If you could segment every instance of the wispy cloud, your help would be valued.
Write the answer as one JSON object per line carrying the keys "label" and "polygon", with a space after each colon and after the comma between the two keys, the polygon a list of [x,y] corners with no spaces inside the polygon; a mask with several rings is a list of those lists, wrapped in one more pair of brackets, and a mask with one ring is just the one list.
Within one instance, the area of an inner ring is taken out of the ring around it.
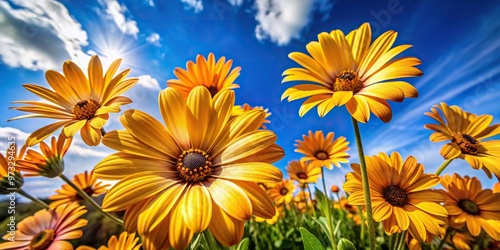
{"label": "wispy cloud", "polygon": [[181,2],[183,2],[187,10],[188,9],[193,9],[195,13],[197,13],[203,10],[203,4],[201,0],[181,0]]}
{"label": "wispy cloud", "polygon": [[14,3],[10,3],[6,1],[0,1],[0,49],[0,59],[7,65],[11,67],[20,67],[32,70],[43,70],[56,68],[64,61],[70,59],[75,58],[84,54],[80,49],[88,44],[86,31],[82,29],[82,25],[72,17],[64,5],[57,1],[51,0],[41,1],[19,0]]}
{"label": "wispy cloud", "polygon": [[300,38],[301,33],[305,27],[307,27],[312,20],[313,13],[316,11],[325,17],[328,17],[330,10],[334,5],[329,1],[323,0],[291,0],[287,1],[271,0],[255,0],[256,15],[255,18],[257,20],[258,24],[255,29],[255,34],[258,40],[262,40],[269,39],[279,45],[287,45],[291,40]]}
{"label": "wispy cloud", "polygon": [[142,76],[138,76],[139,80],[137,84],[146,88],[159,91],[161,89],[159,84],[157,80],[156,79],[151,77],[151,75],[140,75]]}
{"label": "wispy cloud", "polygon": [[149,35],[146,39],[146,41],[150,44],[152,44],[156,46],[161,47],[161,45],[159,41],[160,41],[160,35],[157,33],[153,33]]}
{"label": "wispy cloud", "polygon": [[105,12],[108,16],[124,34],[128,34],[136,37],[139,32],[139,29],[136,21],[132,19],[125,16],[128,11],[127,7],[123,4],[119,4],[117,0],[100,0],[101,4],[106,8]]}

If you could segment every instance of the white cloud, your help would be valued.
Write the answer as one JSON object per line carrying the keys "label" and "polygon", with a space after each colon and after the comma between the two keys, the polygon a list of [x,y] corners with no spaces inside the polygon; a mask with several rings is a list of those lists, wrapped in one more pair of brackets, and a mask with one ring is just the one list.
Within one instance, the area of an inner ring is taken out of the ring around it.
{"label": "white cloud", "polygon": [[290,0],[286,1],[276,0],[256,0],[255,5],[257,12],[255,18],[257,20],[258,24],[255,29],[256,38],[260,40],[269,39],[279,45],[285,45],[289,43],[291,39],[296,39],[300,38],[301,33],[304,28],[308,26],[313,17],[314,11],[317,11],[325,17],[328,17],[328,13],[333,5],[327,0]]}
{"label": "white cloud", "polygon": [[157,80],[149,75],[140,75],[142,76],[138,76],[139,80],[137,84],[149,89],[156,90],[160,91],[159,90],[161,89],[159,84]]}
{"label": "white cloud", "polygon": [[124,17],[127,11],[127,7],[123,4],[120,5],[117,0],[102,0],[100,3],[106,7],[106,12],[109,16],[114,22],[117,26],[124,34],[128,34],[137,37],[139,30],[138,25],[137,27],[137,22],[129,18]]}
{"label": "white cloud", "polygon": [[153,0],[149,0],[147,1],[149,6],[154,7],[155,5],[154,1]]}
{"label": "white cloud", "polygon": [[228,0],[229,3],[233,6],[241,6],[243,4],[243,0]]}
{"label": "white cloud", "polygon": [[161,45],[159,41],[160,39],[160,35],[157,33],[153,33],[147,37],[146,40],[147,42],[156,46],[161,47]]}
{"label": "white cloud", "polygon": [[185,5],[187,9],[194,9],[194,12],[197,13],[203,10],[203,5],[201,0],[181,0]]}
{"label": "white cloud", "polygon": [[80,47],[88,45],[87,34],[82,28],[81,24],[71,16],[64,5],[54,0],[37,1],[25,0],[15,0],[8,2],[0,0],[0,48],[0,60],[10,67],[21,67],[32,70],[44,70],[59,67],[63,61],[76,58],[84,54]]}

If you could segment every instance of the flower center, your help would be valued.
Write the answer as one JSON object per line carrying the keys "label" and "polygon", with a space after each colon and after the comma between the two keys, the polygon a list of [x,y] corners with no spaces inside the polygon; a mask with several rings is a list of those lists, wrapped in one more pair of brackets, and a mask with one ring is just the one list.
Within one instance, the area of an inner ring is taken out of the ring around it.
{"label": "flower center", "polygon": [[88,120],[94,117],[94,116],[96,112],[99,108],[99,103],[93,100],[87,101],[89,100],[85,100],[79,102],[73,107],[72,112],[75,116],[77,120]]}
{"label": "flower center", "polygon": [[383,196],[385,200],[389,203],[394,206],[402,207],[407,204],[408,198],[408,196],[405,190],[398,186],[394,185],[390,185],[383,190]]}
{"label": "flower center", "polygon": [[48,248],[51,244],[54,238],[55,234],[53,229],[47,229],[38,233],[34,236],[33,237],[28,246],[28,250],[44,250]]}
{"label": "flower center", "polygon": [[306,173],[302,172],[298,172],[297,175],[298,178],[301,179],[307,179],[308,177],[308,175]]}
{"label": "flower center", "polygon": [[213,172],[211,159],[208,154],[204,151],[199,149],[190,149],[183,152],[179,157],[177,163],[177,168],[180,178],[187,182],[198,182],[202,181],[209,175]]}
{"label": "flower center", "polygon": [[328,154],[324,151],[319,151],[315,153],[315,157],[320,160],[324,160],[328,158]]}
{"label": "flower center", "polygon": [[474,215],[479,215],[481,211],[480,209],[475,202],[472,201],[467,199],[463,199],[459,201],[457,205],[464,211],[469,214]]}
{"label": "flower center", "polygon": [[357,73],[351,70],[343,70],[337,77],[334,84],[333,85],[333,90],[336,91],[351,91],[355,93],[362,89],[364,85],[363,84]]}
{"label": "flower center", "polygon": [[283,188],[280,189],[280,194],[284,196],[285,195],[290,191],[288,189],[283,187]]}
{"label": "flower center", "polygon": [[480,145],[478,140],[471,136],[466,134],[458,134],[454,136],[453,137],[452,142],[458,145],[461,150],[463,154],[469,154],[473,155],[479,152],[480,148]]}
{"label": "flower center", "polygon": [[218,88],[215,86],[209,86],[207,87],[206,85],[206,87],[209,91],[212,97],[213,98],[218,92]]}

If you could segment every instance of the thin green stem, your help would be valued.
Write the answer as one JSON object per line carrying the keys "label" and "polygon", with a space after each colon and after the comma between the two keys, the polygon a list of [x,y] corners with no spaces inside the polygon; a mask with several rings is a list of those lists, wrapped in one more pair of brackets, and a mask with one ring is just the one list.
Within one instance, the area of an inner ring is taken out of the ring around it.
{"label": "thin green stem", "polygon": [[335,240],[334,230],[334,226],[332,218],[332,213],[330,204],[330,200],[328,198],[326,187],[324,169],[324,167],[322,167],[321,170],[322,179],[324,192],[325,197],[327,201],[327,211],[326,218],[327,216],[327,221],[330,231],[329,233],[331,238],[332,249],[337,249],[336,238]]}
{"label": "thin green stem", "polygon": [[405,248],[406,233],[407,231],[405,230],[400,233],[397,234],[399,234],[399,238],[397,242],[397,245],[395,249],[398,250],[404,250]]}
{"label": "thin green stem", "polygon": [[311,201],[311,206],[313,213],[314,218],[318,219],[317,218],[317,216],[315,210],[316,210],[312,199],[312,193],[309,185],[307,185],[307,188],[309,192],[309,197]]}
{"label": "thin green stem", "polygon": [[437,248],[435,249],[437,250],[441,250],[446,242],[447,238],[451,235],[452,231],[453,230],[446,230],[445,236],[443,238],[440,242]]}
{"label": "thin green stem", "polygon": [[450,158],[452,159],[445,160],[443,163],[438,169],[435,173],[435,175],[438,175],[439,176],[442,172],[451,162],[451,160],[452,162],[454,158]]}
{"label": "thin green stem", "polygon": [[74,189],[75,189],[80,196],[95,209],[101,213],[106,217],[118,224],[123,226],[123,221],[106,212],[86,193],[82,190],[63,174],[61,174],[60,177],[62,179],[69,185]]}
{"label": "thin green stem", "polygon": [[355,135],[361,169],[362,184],[364,193],[364,197],[366,205],[367,218],[368,222],[368,231],[370,243],[370,249],[374,250],[376,246],[375,224],[373,218],[371,201],[370,190],[368,175],[364,154],[361,137],[358,121],[352,116],[352,119]]}
{"label": "thin green stem", "polygon": [[360,236],[361,242],[365,243],[365,238],[366,224],[366,220],[363,213],[362,206],[357,206],[358,210],[359,215],[360,213],[361,223],[361,229]]}
{"label": "thin green stem", "polygon": [[25,197],[29,199],[38,205],[46,209],[49,209],[49,206],[44,202],[40,200],[35,197],[32,196],[23,190],[22,189],[18,189],[17,192]]}

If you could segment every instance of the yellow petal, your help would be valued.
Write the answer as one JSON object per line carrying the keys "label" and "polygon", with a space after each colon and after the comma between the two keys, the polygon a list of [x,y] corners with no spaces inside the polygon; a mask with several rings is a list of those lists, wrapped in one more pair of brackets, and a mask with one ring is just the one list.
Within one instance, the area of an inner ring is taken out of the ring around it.
{"label": "yellow petal", "polygon": [[74,94],[78,95],[80,100],[89,100],[90,98],[90,86],[88,81],[84,73],[83,72],[74,62],[70,61],[66,61],[63,65],[63,68],[64,74],[67,80],[71,84],[74,89],[76,93]]}
{"label": "yellow petal", "polygon": [[374,97],[366,97],[365,99],[370,107],[370,111],[374,114],[384,122],[386,123],[390,121],[392,118],[392,112],[390,107],[386,100]]}
{"label": "yellow petal", "polygon": [[213,204],[213,208],[212,219],[208,227],[210,231],[217,240],[226,246],[231,246],[236,244],[240,242],[243,236],[244,226],[244,221],[238,220],[233,217],[229,215],[223,210],[218,207],[217,204]]}
{"label": "yellow petal", "polygon": [[100,129],[96,129],[92,127],[86,122],[82,129],[81,130],[81,135],[82,139],[87,145],[92,146],[98,146],[101,140],[101,133]]}
{"label": "yellow petal", "polygon": [[[237,219],[245,221],[250,219],[252,214],[252,207],[251,202],[247,195],[239,186],[234,183],[230,181],[225,180],[216,178],[211,178],[203,183],[208,189],[213,200],[215,204],[233,217]],[[215,206],[213,206],[214,214],[215,212]]]}
{"label": "yellow petal", "polygon": [[371,41],[371,29],[369,23],[364,23],[356,30],[354,30],[346,36],[346,40],[351,47],[354,60],[360,65],[364,58],[369,48]]}
{"label": "yellow petal", "polygon": [[302,117],[309,111],[313,108],[319,104],[323,102],[331,97],[331,95],[316,95],[309,97],[301,106],[299,110],[299,116]]}
{"label": "yellow petal", "polygon": [[265,130],[255,130],[257,131],[250,132],[237,138],[233,140],[221,154],[220,157],[216,157],[214,160],[214,165],[227,164],[237,161],[241,159],[250,155],[253,155],[264,150],[275,143],[276,139],[276,135],[273,132]]}
{"label": "yellow petal", "polygon": [[[101,142],[108,147],[118,151],[123,151],[124,153],[146,157],[154,160],[158,160],[166,162],[172,161],[173,164],[175,161],[167,156],[163,153],[138,140],[134,137],[128,132],[124,130],[114,130],[106,133]],[[183,152],[179,152],[179,154]]]}
{"label": "yellow petal", "polygon": [[186,118],[186,110],[187,108],[185,100],[179,92],[173,88],[166,88],[160,92],[159,100],[159,104],[161,115],[165,123],[167,129],[174,138],[180,148],[187,149],[191,147],[189,138],[189,134],[187,129],[188,125]]}
{"label": "yellow petal", "polygon": [[459,147],[454,143],[448,143],[442,146],[440,154],[446,159],[453,159],[459,157],[462,153]]}
{"label": "yellow petal", "polygon": [[224,165],[220,168],[216,168],[213,175],[222,178],[232,180],[238,180],[245,181],[266,183],[273,182],[277,182],[282,180],[283,176],[282,172],[276,167],[270,164],[259,162],[249,162],[245,163],[240,163],[228,165]]}
{"label": "yellow petal", "polygon": [[172,185],[176,183],[177,174],[169,173],[164,173],[160,174],[151,172],[143,172],[125,177],[109,190],[104,198],[102,208],[106,211],[117,211],[126,209],[129,206],[169,188]]}
{"label": "yellow petal", "polygon": [[169,235],[168,233],[170,243],[174,249],[186,249],[189,245],[194,234],[194,232],[188,228],[183,219],[182,212],[182,208],[183,208],[182,204],[177,204],[173,209],[171,216],[171,220],[169,226]]}
{"label": "yellow petal", "polygon": [[174,141],[173,137],[170,135],[162,124],[150,115],[144,112],[137,110],[127,110],[120,118],[121,121],[126,130],[134,137],[150,147],[159,151],[168,156],[175,158],[179,156],[179,152],[182,152]]}
{"label": "yellow petal", "polygon": [[346,108],[351,115],[357,120],[361,122],[365,123],[369,120],[370,116],[370,109],[367,102],[364,97],[358,96],[359,95],[354,95],[352,99],[348,102],[346,104]]}
{"label": "yellow petal", "polygon": [[253,214],[257,216],[262,218],[269,219],[273,218],[276,213],[275,207],[271,199],[265,190],[259,187],[256,183],[252,182],[242,181],[232,181],[244,190],[248,196],[252,204]]}
{"label": "yellow petal", "polygon": [[53,123],[36,130],[27,138],[26,143],[28,147],[31,147],[37,144],[42,141],[46,138],[48,137],[57,130],[64,125],[68,123],[68,121],[61,121],[59,122]]}
{"label": "yellow petal", "polygon": [[91,99],[95,100],[99,100],[99,99],[102,95],[104,86],[103,77],[103,73],[101,61],[97,55],[93,55],[90,60],[88,68],[89,82],[91,90]]}
{"label": "yellow petal", "polygon": [[75,121],[71,124],[70,125],[66,125],[63,129],[63,132],[66,137],[72,137],[81,129],[82,129],[87,122],[87,120],[78,120],[80,121]]}
{"label": "yellow petal", "polygon": [[318,116],[323,117],[328,113],[335,107],[337,106],[341,106],[348,102],[353,96],[353,92],[351,91],[336,91],[338,92],[334,92],[330,99],[326,100],[318,105]]}
{"label": "yellow petal", "polygon": [[109,114],[101,114],[103,115],[99,115],[95,116],[90,120],[89,121],[90,126],[96,129],[100,129],[103,128],[107,121],[109,117]]}
{"label": "yellow petal", "polygon": [[208,226],[211,220],[212,216],[212,200],[209,192],[205,186],[198,184],[192,184],[189,188],[184,196],[183,201],[182,215],[187,226],[195,233],[201,232],[205,230]]}
{"label": "yellow petal", "polygon": [[234,91],[228,90],[223,90],[216,95],[213,100],[214,106],[213,110],[211,114],[210,121],[208,126],[208,130],[205,136],[206,137],[202,144],[201,148],[206,149],[210,149],[223,130],[223,128],[227,123],[231,114],[234,103],[235,98]]}
{"label": "yellow petal", "polygon": [[94,168],[94,173],[99,179],[112,180],[118,180],[126,177],[133,174],[147,171],[156,172],[176,172],[171,163],[164,160],[154,159],[126,153],[127,152],[117,152],[119,153],[112,154],[100,161]]}
{"label": "yellow petal", "polygon": [[[212,99],[210,93],[206,87],[202,86],[198,86],[193,88],[188,96],[187,103],[188,109],[186,113],[186,121],[191,125],[187,127],[190,137],[191,147],[200,149],[204,139],[209,125],[212,108]],[[196,124],[196,126],[192,126],[191,124]]]}

